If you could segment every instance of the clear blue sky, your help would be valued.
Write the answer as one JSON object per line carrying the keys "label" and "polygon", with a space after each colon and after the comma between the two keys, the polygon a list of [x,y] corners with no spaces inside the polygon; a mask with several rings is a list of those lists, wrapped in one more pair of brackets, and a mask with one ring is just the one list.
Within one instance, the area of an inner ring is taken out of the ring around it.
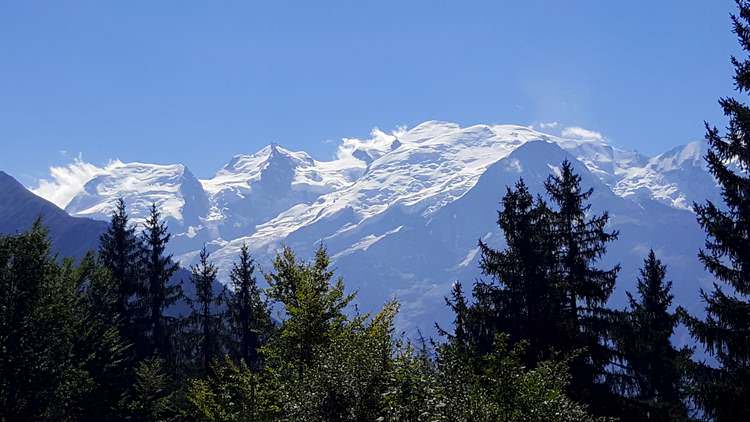
{"label": "clear blue sky", "polygon": [[616,144],[652,154],[703,136],[702,120],[723,121],[716,99],[732,93],[730,54],[738,52],[728,17],[734,6],[731,0],[669,1],[380,1],[218,2],[158,1],[15,1],[0,2],[0,167],[28,184],[47,174],[47,167],[66,163],[80,152],[85,160],[101,165],[111,158],[134,161],[187,164],[199,178],[209,176],[237,153],[251,153],[271,141],[327,159],[341,137],[365,137],[374,126],[387,130],[435,118],[464,124],[557,121],[602,132]]}

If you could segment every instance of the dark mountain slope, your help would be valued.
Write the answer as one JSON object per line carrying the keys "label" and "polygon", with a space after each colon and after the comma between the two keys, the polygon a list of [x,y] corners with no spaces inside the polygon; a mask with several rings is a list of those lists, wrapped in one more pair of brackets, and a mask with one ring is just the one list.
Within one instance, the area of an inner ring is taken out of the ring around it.
{"label": "dark mountain slope", "polygon": [[41,217],[44,224],[49,230],[49,234],[53,245],[53,250],[61,256],[79,258],[83,256],[86,252],[97,248],[100,234],[106,229],[107,223],[86,218],[71,217],[67,213],[50,202],[35,195],[7,173],[0,171],[0,234],[11,234],[21,232],[30,228],[36,218]]}

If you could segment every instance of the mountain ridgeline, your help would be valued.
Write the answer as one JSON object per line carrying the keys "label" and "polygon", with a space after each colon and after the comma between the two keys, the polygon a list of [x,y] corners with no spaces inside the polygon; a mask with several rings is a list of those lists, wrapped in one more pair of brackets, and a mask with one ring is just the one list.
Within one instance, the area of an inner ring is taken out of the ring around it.
{"label": "mountain ridgeline", "polygon": [[[269,268],[276,252],[283,244],[293,247],[301,256],[311,256],[320,241],[326,245],[339,272],[352,279],[353,287],[360,292],[357,302],[362,309],[372,310],[394,295],[405,305],[397,322],[402,329],[428,331],[436,318],[444,324],[449,317],[442,305],[442,298],[455,280],[471,280],[479,277],[477,238],[501,248],[504,236],[494,224],[493,209],[497,208],[503,187],[523,178],[534,195],[544,192],[543,180],[565,160],[570,161],[586,185],[594,188],[593,211],[609,210],[611,227],[622,233],[610,256],[602,258],[609,264],[621,263],[623,280],[611,298],[614,304],[626,304],[625,290],[632,287],[644,254],[653,247],[673,270],[676,298],[694,312],[700,308],[697,286],[704,284],[708,277],[694,257],[704,238],[691,209],[692,202],[719,198],[716,183],[701,158],[706,153],[705,142],[694,142],[651,158],[615,147],[600,137],[568,138],[546,134],[528,127],[508,125],[479,125],[464,127],[452,123],[431,121],[391,134],[375,131],[368,140],[345,139],[333,161],[317,161],[304,152],[291,152],[274,143],[251,155],[237,155],[211,179],[197,180],[185,166],[119,163],[100,169],[64,207],[73,216],[107,220],[117,197],[125,199],[134,222],[141,224],[152,202],[157,204],[174,234],[169,249],[184,266],[195,263],[204,244],[219,267],[219,279],[226,284],[232,261],[244,243],[248,245],[261,268]],[[661,234],[666,224],[676,228],[668,238]]]}

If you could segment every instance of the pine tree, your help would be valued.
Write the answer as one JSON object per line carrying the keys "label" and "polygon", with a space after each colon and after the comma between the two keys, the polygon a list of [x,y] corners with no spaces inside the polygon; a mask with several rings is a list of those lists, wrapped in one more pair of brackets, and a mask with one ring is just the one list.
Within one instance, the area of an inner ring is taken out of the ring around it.
{"label": "pine tree", "polygon": [[138,310],[135,306],[135,295],[139,293],[143,249],[136,235],[134,227],[129,224],[129,219],[125,206],[124,200],[121,198],[116,201],[115,208],[111,216],[109,228],[100,236],[100,245],[98,253],[99,263],[109,270],[117,288],[116,310],[121,321],[122,331],[126,338],[135,344],[137,335],[134,325],[139,315]]}
{"label": "pine tree", "polygon": [[472,309],[469,304],[463,291],[462,283],[455,281],[452,286],[450,298],[445,298],[446,305],[450,308],[454,315],[453,330],[452,334],[436,324],[436,329],[440,335],[448,338],[449,343],[453,344],[457,350],[467,353],[476,352],[476,346],[475,341],[479,337],[475,332],[476,321],[471,315]]}
{"label": "pine tree", "polygon": [[209,254],[204,245],[199,256],[199,263],[191,267],[191,278],[195,291],[195,300],[191,301],[192,312],[187,320],[194,326],[193,343],[198,352],[200,369],[204,374],[209,372],[213,360],[218,358],[222,351],[220,336],[222,330],[223,316],[218,312],[218,308],[221,304],[221,295],[215,294],[214,289],[218,269],[209,259]]}
{"label": "pine tree", "polygon": [[283,305],[287,318],[281,326],[278,341],[273,348],[277,355],[281,356],[301,374],[305,366],[311,362],[316,347],[327,344],[347,320],[342,310],[353,300],[353,295],[345,295],[343,279],[333,280],[333,272],[330,268],[330,259],[322,244],[316,251],[314,260],[310,263],[298,261],[293,251],[286,246],[274,259],[274,272],[266,276],[269,286],[269,296]]}
{"label": "pine tree", "polygon": [[605,406],[607,387],[600,384],[599,380],[611,358],[611,352],[604,344],[610,316],[604,307],[613,289],[619,266],[609,269],[600,269],[595,265],[606,254],[607,243],[617,239],[618,233],[604,230],[610,218],[606,212],[601,215],[589,215],[590,205],[587,203],[594,189],[582,190],[581,177],[575,173],[571,163],[566,160],[562,163],[559,175],[550,175],[545,184],[546,191],[556,208],[553,217],[553,237],[557,243],[555,281],[562,295],[561,328],[566,340],[558,350],[562,352],[578,352],[580,356],[571,363],[572,379],[570,389],[576,399]]}
{"label": "pine tree", "polygon": [[525,364],[533,367],[539,361],[548,357],[555,344],[558,303],[558,296],[550,277],[553,260],[553,250],[549,231],[551,211],[541,199],[534,200],[523,180],[519,180],[513,190],[509,188],[502,200],[502,208],[498,213],[498,224],[505,236],[507,246],[503,251],[494,250],[480,240],[479,245],[481,253],[480,266],[484,274],[493,277],[494,283],[480,282],[476,284],[474,292],[478,305],[475,309],[484,315],[483,320],[495,322],[482,329],[484,333],[479,343],[481,352],[486,352],[492,347],[497,332],[508,333],[510,343],[515,344],[523,340],[527,343]]}
{"label": "pine tree", "polygon": [[153,355],[164,360],[167,366],[174,366],[175,360],[173,342],[173,337],[177,327],[176,318],[165,315],[165,310],[170,306],[176,303],[182,296],[182,290],[181,285],[169,282],[179,267],[172,259],[172,255],[166,253],[166,247],[171,236],[165,223],[161,221],[160,214],[155,204],[152,204],[149,217],[145,220],[145,227],[142,235],[144,247],[144,265],[146,285],[141,299],[146,310],[144,321],[144,336],[147,341],[141,356],[148,356]]}
{"label": "pine tree", "polygon": [[[717,280],[711,293],[700,291],[706,305],[706,318],[702,320],[691,316],[681,309],[680,314],[694,337],[717,359],[719,369],[699,365],[694,374],[698,383],[695,399],[707,415],[718,421],[739,420],[750,420],[750,174],[750,107],[733,98],[721,98],[719,103],[729,120],[725,136],[720,135],[718,129],[706,123],[706,137],[709,147],[706,158],[709,169],[720,185],[723,207],[710,202],[693,205],[700,224],[707,233],[705,248],[699,252],[699,259]],[[750,1],[737,0],[739,15],[732,14],[733,29],[744,52],[750,53]],[[741,93],[750,93],[750,58],[733,58],[735,88]]]}
{"label": "pine tree", "polygon": [[615,342],[620,360],[624,365],[624,369],[620,376],[619,389],[630,401],[634,402],[635,414],[630,417],[636,420],[671,421],[687,420],[687,410],[683,402],[685,398],[685,379],[683,371],[691,353],[690,348],[676,349],[670,340],[678,323],[677,315],[669,311],[673,298],[671,291],[672,282],[665,280],[666,268],[651,249],[637,280],[638,300],[628,292],[629,310],[622,315],[622,326],[616,331]]}
{"label": "pine tree", "polygon": [[266,341],[272,328],[272,323],[268,303],[261,298],[260,291],[254,274],[255,264],[249,252],[247,245],[243,243],[239,257],[239,261],[234,263],[230,276],[233,290],[229,297],[228,310],[230,314],[229,320],[234,336],[238,341],[237,354],[238,360],[243,362],[249,368],[256,371],[260,369],[260,362],[259,349]]}

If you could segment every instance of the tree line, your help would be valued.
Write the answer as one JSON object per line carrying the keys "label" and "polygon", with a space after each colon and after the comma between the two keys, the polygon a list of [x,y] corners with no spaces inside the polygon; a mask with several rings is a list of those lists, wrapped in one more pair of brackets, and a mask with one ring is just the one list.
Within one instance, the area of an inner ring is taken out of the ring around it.
{"label": "tree line", "polygon": [[[720,187],[723,203],[694,204],[697,220],[706,233],[706,244],[697,257],[716,281],[710,291],[700,291],[706,314],[698,317],[674,305],[667,269],[653,250],[648,253],[624,309],[607,307],[620,267],[604,267],[600,262],[620,233],[609,229],[609,214],[590,211],[592,190],[584,187],[572,164],[566,161],[545,182],[543,195],[533,195],[522,179],[505,191],[496,220],[507,244],[498,250],[480,241],[482,279],[474,283],[468,295],[457,281],[445,302],[455,319],[450,327],[437,327],[439,338],[410,340],[394,330],[398,304],[391,301],[373,315],[352,310],[353,296],[335,273],[323,244],[310,260],[299,259],[289,247],[280,249],[268,274],[259,272],[246,244],[232,265],[227,288],[217,288],[217,268],[204,247],[185,281],[173,277],[180,267],[168,252],[169,232],[155,204],[140,231],[130,222],[124,201],[118,201],[99,248],[77,263],[55,256],[41,220],[25,233],[0,236],[0,421],[58,420],[173,421],[627,421],[750,420],[750,129],[750,108],[732,97],[719,100],[729,122],[724,134],[707,123],[707,165]],[[743,51],[750,51],[750,2],[738,0],[739,13],[731,18]],[[678,348],[669,340],[681,323],[713,360],[696,360],[691,347]],[[750,92],[750,60],[733,58],[735,86],[740,93]]]}
{"label": "tree line", "polygon": [[[0,406],[0,421],[54,420],[191,421],[297,421],[540,420],[566,421],[594,419],[584,406],[567,396],[567,362],[551,359],[529,369],[524,362],[524,346],[499,333],[487,355],[469,354],[459,343],[410,342],[393,331],[399,304],[391,301],[373,316],[348,310],[354,295],[346,292],[343,280],[335,277],[328,254],[321,244],[311,261],[300,260],[290,248],[281,249],[273,262],[273,271],[264,274],[268,288],[259,287],[256,266],[247,246],[243,246],[230,273],[231,289],[216,289],[217,269],[204,247],[187,281],[193,293],[186,295],[180,282],[173,277],[178,267],[166,250],[170,234],[154,205],[140,235],[130,223],[123,200],[119,200],[96,253],[89,253],[79,264],[53,256],[43,223],[38,220],[28,232],[0,237]],[[284,310],[279,320],[272,319],[272,303]]]}

